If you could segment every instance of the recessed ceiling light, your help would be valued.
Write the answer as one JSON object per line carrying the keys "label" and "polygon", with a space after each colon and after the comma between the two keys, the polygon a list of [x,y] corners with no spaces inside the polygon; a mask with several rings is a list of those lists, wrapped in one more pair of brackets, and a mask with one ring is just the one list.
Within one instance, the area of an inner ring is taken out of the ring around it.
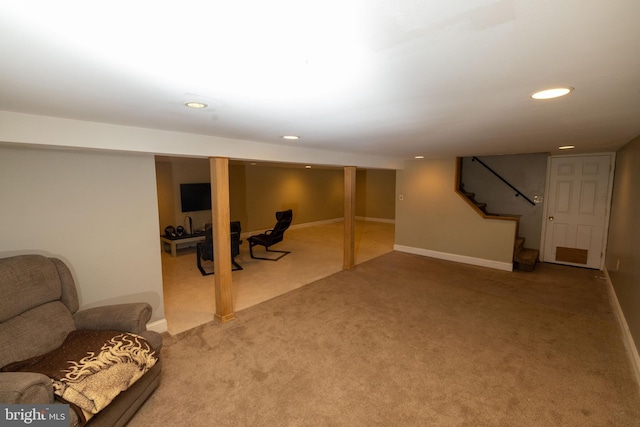
{"label": "recessed ceiling light", "polygon": [[573,145],[566,145],[562,146],[559,146],[558,149],[561,150],[566,150],[573,149],[576,147]]}
{"label": "recessed ceiling light", "polygon": [[207,104],[202,103],[198,102],[189,102],[185,103],[185,106],[190,107],[188,108],[202,109],[207,107]]}
{"label": "recessed ceiling light", "polygon": [[535,93],[530,97],[537,100],[550,99],[560,97],[568,94],[574,89],[571,87],[558,87],[560,88],[555,88],[543,90]]}
{"label": "recessed ceiling light", "polygon": [[297,140],[301,138],[299,136],[291,135],[286,135],[281,137],[284,139],[291,140]]}

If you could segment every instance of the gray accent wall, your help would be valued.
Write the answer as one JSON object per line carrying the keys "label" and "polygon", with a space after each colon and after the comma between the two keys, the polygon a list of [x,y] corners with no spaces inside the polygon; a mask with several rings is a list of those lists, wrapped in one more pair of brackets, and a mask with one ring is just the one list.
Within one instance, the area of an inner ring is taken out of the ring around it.
{"label": "gray accent wall", "polygon": [[[543,212],[543,202],[532,205],[514,191],[477,161],[472,161],[471,157],[463,158],[462,173],[462,181],[465,185],[465,190],[476,194],[476,201],[487,203],[488,212],[499,214],[520,216],[518,235],[525,238],[525,247],[533,249],[540,249]],[[548,153],[533,154],[508,155],[496,156],[483,156],[479,158],[530,199],[534,201],[534,197],[544,198]]]}

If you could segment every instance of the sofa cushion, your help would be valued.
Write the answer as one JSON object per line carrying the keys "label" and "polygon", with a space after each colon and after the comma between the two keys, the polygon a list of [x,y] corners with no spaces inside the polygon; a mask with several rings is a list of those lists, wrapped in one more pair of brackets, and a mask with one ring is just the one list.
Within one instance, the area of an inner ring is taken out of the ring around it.
{"label": "sofa cushion", "polygon": [[38,255],[23,255],[0,260],[0,322],[3,322],[30,309],[52,301],[61,300],[61,283],[56,265],[46,257]]}
{"label": "sofa cushion", "polygon": [[157,358],[149,343],[140,335],[117,331],[99,331],[77,330],[71,332],[60,347],[48,353],[4,366],[0,370],[4,372],[35,372],[44,374],[52,379],[54,392],[62,401],[70,403],[84,422],[103,409],[118,395],[127,389],[156,364]]}
{"label": "sofa cushion", "polygon": [[0,324],[0,366],[46,353],[60,346],[70,332],[76,329],[72,315],[64,304],[59,301],[53,301],[42,305],[22,313]]}

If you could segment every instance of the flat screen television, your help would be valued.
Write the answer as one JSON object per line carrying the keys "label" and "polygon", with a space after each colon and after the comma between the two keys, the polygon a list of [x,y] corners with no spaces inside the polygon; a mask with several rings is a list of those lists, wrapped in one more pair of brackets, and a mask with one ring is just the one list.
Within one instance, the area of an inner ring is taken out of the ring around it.
{"label": "flat screen television", "polygon": [[181,204],[182,212],[189,212],[207,210],[211,210],[211,187],[210,183],[186,183],[184,184],[180,184]]}

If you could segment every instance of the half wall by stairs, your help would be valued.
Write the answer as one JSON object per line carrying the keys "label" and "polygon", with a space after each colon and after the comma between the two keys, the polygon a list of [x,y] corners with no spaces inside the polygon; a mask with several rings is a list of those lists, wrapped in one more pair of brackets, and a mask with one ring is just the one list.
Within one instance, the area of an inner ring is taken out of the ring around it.
{"label": "half wall by stairs", "polygon": [[[478,214],[487,219],[493,219],[513,221],[519,224],[520,215],[513,215],[492,213],[489,211],[486,203],[480,202],[475,199],[475,194],[465,190],[464,185],[460,179],[460,174],[458,169],[455,189],[456,193],[460,195]],[[523,271],[532,271],[539,258],[539,250],[524,247],[525,238],[518,236],[516,231],[516,238],[514,242],[513,264],[515,269]],[[462,159],[458,159],[459,165]],[[516,230],[518,229],[518,225],[516,225]]]}

